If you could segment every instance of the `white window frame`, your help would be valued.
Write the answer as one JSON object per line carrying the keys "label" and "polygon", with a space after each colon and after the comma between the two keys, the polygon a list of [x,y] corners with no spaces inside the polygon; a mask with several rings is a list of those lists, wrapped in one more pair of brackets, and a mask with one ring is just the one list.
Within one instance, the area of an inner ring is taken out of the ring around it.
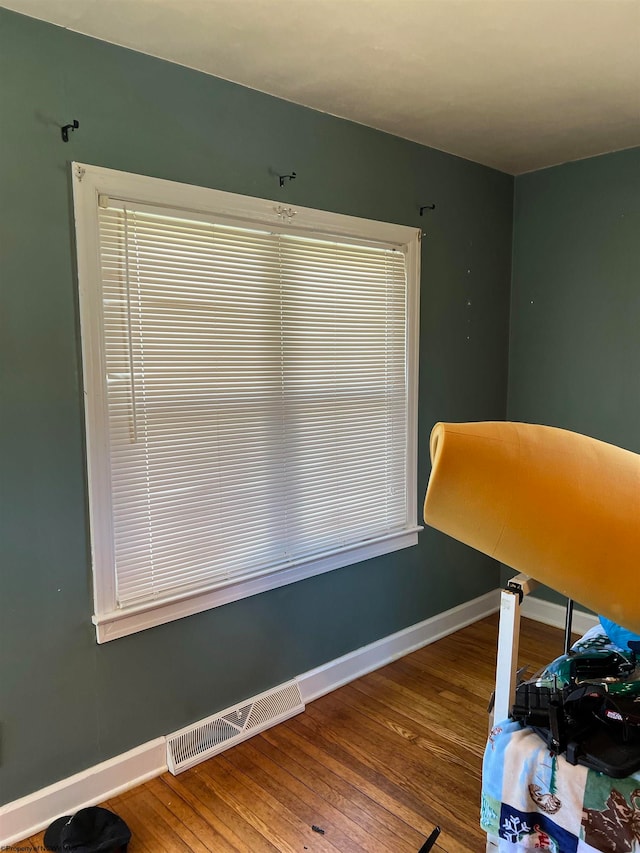
{"label": "white window frame", "polygon": [[[421,527],[417,525],[417,429],[420,263],[420,229],[333,213],[159,179],[72,162],[72,176],[77,250],[86,430],[87,469],[94,598],[94,614],[92,620],[96,627],[97,641],[101,643],[315,575],[415,545]],[[116,604],[115,571],[108,568],[105,553],[111,553],[110,532],[110,501],[101,500],[102,511],[93,496],[111,494],[106,427],[105,361],[101,343],[101,283],[99,254],[98,203],[101,195],[189,211],[197,215],[215,215],[220,222],[249,221],[261,226],[287,224],[288,233],[309,233],[346,239],[353,238],[393,246],[405,253],[407,278],[406,370],[407,374],[407,528],[398,533],[303,562],[257,578],[237,582],[215,590],[183,594],[163,602],[119,608]]]}

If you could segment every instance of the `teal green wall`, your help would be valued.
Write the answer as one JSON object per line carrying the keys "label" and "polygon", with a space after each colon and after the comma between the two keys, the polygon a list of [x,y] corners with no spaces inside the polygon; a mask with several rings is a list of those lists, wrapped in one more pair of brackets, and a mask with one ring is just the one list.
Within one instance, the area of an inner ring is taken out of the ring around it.
{"label": "teal green wall", "polygon": [[[429,529],[420,535],[420,546],[327,574],[99,646],[90,619],[92,613],[77,307],[69,165],[72,160],[359,216],[424,227],[422,269],[419,503],[428,477],[428,434],[435,420],[501,419],[505,416],[513,179],[488,168],[0,9],[0,215],[2,307],[2,610],[0,646],[1,801],[10,801],[213,712],[375,640],[495,588],[499,570],[492,561]],[[62,144],[59,126],[77,118],[81,127]],[[293,171],[299,176],[280,191],[276,174]],[[437,209],[420,218],[418,207],[436,201]]]}
{"label": "teal green wall", "polygon": [[640,149],[629,149],[516,177],[511,314],[508,413],[511,419],[547,424],[580,432],[640,453]]}
{"label": "teal green wall", "polygon": [[[636,148],[550,168],[516,178],[515,191],[508,403],[509,419],[544,424],[577,431],[640,453],[640,149]],[[560,600],[554,593],[543,597]]]}

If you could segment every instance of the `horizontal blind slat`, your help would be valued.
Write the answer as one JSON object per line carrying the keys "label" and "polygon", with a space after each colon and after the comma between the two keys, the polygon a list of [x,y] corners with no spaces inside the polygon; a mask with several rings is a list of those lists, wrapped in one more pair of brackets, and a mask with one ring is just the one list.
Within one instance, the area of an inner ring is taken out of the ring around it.
{"label": "horizontal blind slat", "polygon": [[119,604],[123,606],[199,588],[211,588],[288,565],[292,561],[406,528],[406,279],[404,255],[396,250],[211,223],[134,210],[99,209],[103,302],[103,323],[110,432],[110,459],[114,498],[113,527]]}

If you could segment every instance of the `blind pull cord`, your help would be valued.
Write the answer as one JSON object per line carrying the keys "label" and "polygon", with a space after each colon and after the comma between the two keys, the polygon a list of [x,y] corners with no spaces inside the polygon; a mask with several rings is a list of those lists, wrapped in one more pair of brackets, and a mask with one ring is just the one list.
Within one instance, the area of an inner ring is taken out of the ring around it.
{"label": "blind pull cord", "polygon": [[131,388],[132,419],[133,437],[132,443],[137,443],[138,439],[137,404],[133,348],[132,318],[131,303],[131,296],[129,240],[129,211],[124,207],[125,262],[126,299],[127,301],[127,331]]}

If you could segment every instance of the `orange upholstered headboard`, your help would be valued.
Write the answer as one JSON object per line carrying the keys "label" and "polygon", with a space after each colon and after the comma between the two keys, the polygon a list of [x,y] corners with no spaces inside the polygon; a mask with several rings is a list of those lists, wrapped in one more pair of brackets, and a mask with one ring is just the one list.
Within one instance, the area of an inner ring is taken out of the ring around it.
{"label": "orange upholstered headboard", "polygon": [[640,455],[577,433],[545,426],[507,422],[482,422],[454,424],[437,423],[432,432],[430,445],[432,468],[424,505],[424,520],[430,525],[532,577],[631,630],[640,633]]}

